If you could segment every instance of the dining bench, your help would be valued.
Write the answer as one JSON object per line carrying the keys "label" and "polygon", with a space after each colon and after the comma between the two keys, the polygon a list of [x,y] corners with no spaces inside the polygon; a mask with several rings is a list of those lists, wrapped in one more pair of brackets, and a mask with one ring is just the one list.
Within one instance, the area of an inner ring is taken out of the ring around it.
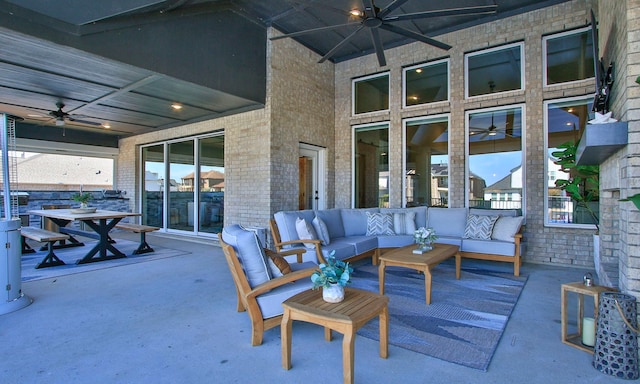
{"label": "dining bench", "polygon": [[28,238],[41,243],[47,243],[47,253],[41,262],[36,265],[35,269],[62,265],[66,265],[63,261],[57,257],[53,251],[54,247],[53,246],[55,242],[60,241],[68,240],[70,236],[60,233],[34,227],[21,227],[20,231],[22,238],[22,249],[23,253],[27,253],[34,252],[34,250],[30,248],[26,242],[26,238]]}
{"label": "dining bench", "polygon": [[160,229],[159,227],[156,227],[138,224],[132,223],[118,223],[115,227],[121,230],[129,231],[140,234],[140,242],[139,247],[132,254],[141,254],[150,252],[154,252],[154,249],[150,247],[146,240],[146,233],[156,231]]}

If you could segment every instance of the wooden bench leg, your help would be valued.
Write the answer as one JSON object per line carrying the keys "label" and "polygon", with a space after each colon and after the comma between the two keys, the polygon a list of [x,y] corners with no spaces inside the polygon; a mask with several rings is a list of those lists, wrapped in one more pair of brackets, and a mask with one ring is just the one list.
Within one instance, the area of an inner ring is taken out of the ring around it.
{"label": "wooden bench leg", "polygon": [[141,254],[145,253],[154,252],[154,249],[150,247],[146,241],[146,232],[140,232],[140,244],[138,248],[132,253],[135,254]]}
{"label": "wooden bench leg", "polygon": [[62,265],[66,264],[56,256],[53,251],[53,243],[56,241],[49,241],[48,244],[48,252],[41,262],[37,264],[35,268],[37,269],[42,268]]}

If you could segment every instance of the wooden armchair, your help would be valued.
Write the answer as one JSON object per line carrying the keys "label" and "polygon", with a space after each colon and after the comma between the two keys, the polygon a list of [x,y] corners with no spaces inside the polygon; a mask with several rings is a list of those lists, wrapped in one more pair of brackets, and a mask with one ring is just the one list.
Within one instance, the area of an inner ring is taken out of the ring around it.
{"label": "wooden armchair", "polygon": [[[293,248],[295,249],[285,248],[286,245],[295,245],[300,246],[301,242],[300,240],[287,241],[283,242],[280,235],[279,229],[275,220],[271,218],[270,223],[270,228],[276,250],[284,256],[297,255],[297,261],[302,263],[302,255],[306,252],[306,248]],[[304,243],[311,243],[315,245],[316,256],[318,264],[323,263],[327,264],[322,254],[321,245],[322,241],[317,239],[315,240],[304,240]]]}
{"label": "wooden armchair", "polygon": [[[253,346],[262,344],[264,331],[280,325],[283,311],[282,302],[295,294],[312,288],[310,277],[316,268],[314,263],[290,264],[291,272],[286,273],[279,277],[271,277],[270,273],[266,270],[264,278],[260,277],[256,281],[256,265],[262,264],[265,268],[269,268],[264,252],[255,234],[239,226],[232,226],[231,232],[227,232],[228,226],[218,236],[221,245],[235,284],[237,295],[237,312],[247,311],[252,325],[252,335],[251,342]],[[238,231],[245,231],[250,234],[244,234]],[[254,258],[262,258],[262,262]],[[229,243],[225,242],[226,237]]]}

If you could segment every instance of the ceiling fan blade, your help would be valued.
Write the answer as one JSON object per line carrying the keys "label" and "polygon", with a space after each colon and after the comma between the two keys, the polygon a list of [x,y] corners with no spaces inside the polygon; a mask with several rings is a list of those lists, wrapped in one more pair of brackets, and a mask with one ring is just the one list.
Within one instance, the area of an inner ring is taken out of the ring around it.
{"label": "ceiling fan blade", "polygon": [[438,41],[420,34],[404,28],[389,24],[384,23],[379,27],[386,30],[408,37],[445,50],[448,50],[452,48],[452,46]]}
{"label": "ceiling fan blade", "polygon": [[386,66],[386,60],[385,58],[383,45],[380,36],[378,28],[371,28],[370,31],[372,40],[380,67]]}
{"label": "ceiling fan blade", "polygon": [[307,34],[312,33],[330,30],[350,26],[359,26],[363,25],[359,22],[352,22],[348,23],[330,26],[316,28],[302,31],[285,34],[277,36],[271,37],[270,40],[276,40],[291,37],[295,37]]}
{"label": "ceiling fan blade", "polygon": [[73,117],[70,116],[66,119],[68,120],[76,123],[89,125],[98,126],[102,126],[102,124],[101,123],[85,120],[77,119]]}
{"label": "ceiling fan blade", "polygon": [[435,17],[458,16],[462,16],[484,14],[491,14],[496,13],[496,5],[489,5],[485,6],[481,6],[457,8],[411,13],[386,17],[382,21],[399,21]]}
{"label": "ceiling fan blade", "polygon": [[395,0],[385,8],[378,13],[378,17],[383,18],[387,15],[394,11],[394,10],[398,8],[408,1],[409,0]]}
{"label": "ceiling fan blade", "polygon": [[355,35],[357,33],[364,28],[364,25],[360,24],[360,26],[349,35],[346,37],[339,43],[335,46],[321,58],[318,62],[318,63],[322,63],[333,56],[334,53],[338,51],[341,47],[348,43]]}

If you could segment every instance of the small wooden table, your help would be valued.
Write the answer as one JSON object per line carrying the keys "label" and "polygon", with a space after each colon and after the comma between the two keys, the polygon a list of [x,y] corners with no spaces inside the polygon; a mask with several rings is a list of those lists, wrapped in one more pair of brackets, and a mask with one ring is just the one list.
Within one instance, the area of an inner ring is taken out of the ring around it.
{"label": "small wooden table", "polygon": [[379,315],[380,349],[380,356],[386,359],[388,355],[388,297],[371,292],[352,288],[345,288],[345,299],[339,303],[328,303],[323,300],[321,290],[308,290],[293,296],[283,302],[284,311],[281,326],[282,352],[282,367],[287,370],[291,368],[291,344],[292,320],[304,321],[320,325],[325,327],[325,340],[331,341],[332,329],[343,334],[343,375],[345,384],[352,384],[354,380],[354,347],[356,331],[373,318]]}
{"label": "small wooden table", "polygon": [[396,266],[410,268],[424,272],[425,278],[425,292],[427,305],[431,303],[431,294],[432,280],[431,269],[441,262],[451,257],[455,257],[456,271],[456,279],[460,279],[461,257],[458,246],[454,245],[437,243],[439,244],[434,244],[434,249],[423,254],[414,254],[413,251],[417,246],[414,244],[392,250],[379,257],[379,286],[380,294],[384,295],[385,270],[386,266]]}

